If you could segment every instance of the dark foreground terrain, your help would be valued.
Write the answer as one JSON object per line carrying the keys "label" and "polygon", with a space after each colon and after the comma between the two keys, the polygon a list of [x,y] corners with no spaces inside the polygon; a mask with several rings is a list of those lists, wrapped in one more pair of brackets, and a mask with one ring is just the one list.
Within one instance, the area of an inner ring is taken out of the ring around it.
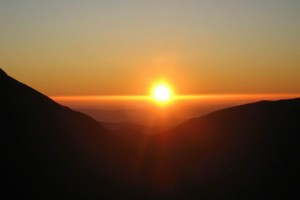
{"label": "dark foreground terrain", "polygon": [[156,134],[152,134],[146,131],[139,135],[133,132],[120,134],[108,131],[99,123],[88,116],[60,105],[38,92],[10,77],[0,70],[1,112],[1,135],[2,147],[1,156],[2,160],[1,193],[2,199],[123,199],[201,199],[205,200],[222,199],[296,199],[300,199],[299,163],[300,105],[300,98],[296,99],[276,101],[265,101],[224,109],[199,118],[192,119],[166,132]]}

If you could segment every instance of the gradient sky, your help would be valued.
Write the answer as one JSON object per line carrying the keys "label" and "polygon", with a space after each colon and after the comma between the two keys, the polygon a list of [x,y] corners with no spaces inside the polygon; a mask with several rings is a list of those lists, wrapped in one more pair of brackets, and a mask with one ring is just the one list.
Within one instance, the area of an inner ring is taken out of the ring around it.
{"label": "gradient sky", "polygon": [[171,83],[177,93],[190,94],[257,93],[300,93],[300,1],[295,0],[158,0],[19,0],[0,0],[0,67],[12,76],[48,95],[142,95],[147,93],[154,81],[164,78]]}

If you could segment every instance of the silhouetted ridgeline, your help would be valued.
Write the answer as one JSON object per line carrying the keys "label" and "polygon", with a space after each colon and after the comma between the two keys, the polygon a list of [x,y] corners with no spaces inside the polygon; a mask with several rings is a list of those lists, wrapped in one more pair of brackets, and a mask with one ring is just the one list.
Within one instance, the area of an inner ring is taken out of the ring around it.
{"label": "silhouetted ridgeline", "polygon": [[[4,150],[1,155],[4,159],[4,167],[3,171],[5,175],[3,188],[3,194],[12,197],[27,197],[41,199],[57,197],[83,199],[90,196],[94,196],[93,190],[102,197],[113,193],[109,182],[113,179],[112,167],[101,163],[106,162],[112,162],[109,154],[117,150],[109,141],[113,135],[107,131],[97,122],[88,116],[65,107],[58,104],[42,94],[8,76],[1,69],[0,74],[1,102],[1,133]],[[97,162],[99,169],[98,178],[96,174],[90,174],[94,162]],[[93,159],[93,154],[97,154],[97,157],[102,157],[99,162]],[[94,183],[99,188],[92,188]],[[97,179],[93,184],[92,177]],[[105,155],[100,155],[103,151]],[[112,188],[116,188],[115,183]]]}
{"label": "silhouetted ridgeline", "polygon": [[107,131],[97,122],[88,116],[60,105],[40,93],[13,79],[0,70],[1,106],[2,166],[2,182],[1,195],[6,199],[10,198],[25,199],[54,199],[58,198],[71,199],[203,199],[207,200],[218,199],[299,199],[299,166],[298,162],[299,152],[300,114],[300,98],[296,99],[277,101],[264,101],[230,108],[218,111],[196,119],[192,119],[164,133],[154,135],[129,133],[121,135]]}

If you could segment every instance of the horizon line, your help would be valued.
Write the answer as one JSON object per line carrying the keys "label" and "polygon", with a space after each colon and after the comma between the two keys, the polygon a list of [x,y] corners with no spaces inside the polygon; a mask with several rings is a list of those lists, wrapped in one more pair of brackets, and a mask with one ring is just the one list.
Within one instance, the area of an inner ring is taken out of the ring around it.
{"label": "horizon line", "polygon": [[[241,99],[246,98],[254,99],[259,98],[290,98],[294,97],[295,98],[300,97],[300,93],[275,93],[257,94],[253,94],[247,93],[249,94],[206,94],[184,95],[174,95],[171,100],[189,100],[214,99],[212,98],[221,99],[219,98],[226,99],[237,98]],[[49,96],[51,99],[61,101],[73,101],[75,100],[80,101],[101,100],[153,100],[153,97],[150,95],[66,95],[62,96],[58,95],[56,96]]]}

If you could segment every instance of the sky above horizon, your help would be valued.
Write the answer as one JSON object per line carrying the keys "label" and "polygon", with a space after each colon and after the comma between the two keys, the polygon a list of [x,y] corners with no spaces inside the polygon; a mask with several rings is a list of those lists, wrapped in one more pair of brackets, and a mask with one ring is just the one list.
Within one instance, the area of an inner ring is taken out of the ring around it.
{"label": "sky above horizon", "polygon": [[148,1],[144,0],[88,0],[84,1],[74,0],[0,0],[0,67],[13,77],[51,96],[86,95],[141,95],[148,94],[150,86],[157,81],[163,79],[171,84],[177,94],[197,94],[300,93],[300,1],[286,0],[155,0]]}

